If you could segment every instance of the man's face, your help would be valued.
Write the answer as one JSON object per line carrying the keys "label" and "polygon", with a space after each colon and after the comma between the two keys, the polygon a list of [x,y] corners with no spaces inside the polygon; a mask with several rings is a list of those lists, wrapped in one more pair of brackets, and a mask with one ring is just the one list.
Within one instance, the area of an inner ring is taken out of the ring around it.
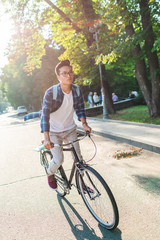
{"label": "man's face", "polygon": [[57,75],[57,77],[60,83],[66,85],[71,85],[73,82],[73,73],[71,67],[67,66],[64,66],[60,68],[59,71],[59,75]]}

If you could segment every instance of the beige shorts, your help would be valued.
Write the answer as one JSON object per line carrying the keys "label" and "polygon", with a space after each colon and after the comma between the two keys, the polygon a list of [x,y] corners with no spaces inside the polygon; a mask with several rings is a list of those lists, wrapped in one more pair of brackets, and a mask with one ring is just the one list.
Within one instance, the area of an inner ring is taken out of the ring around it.
{"label": "beige shorts", "polygon": [[[77,139],[77,133],[76,128],[69,130],[59,133],[50,132],[50,140],[51,142],[59,144],[66,143],[70,142]],[[51,149],[52,155],[53,157],[47,170],[47,171],[49,175],[53,175],[63,162],[64,160],[63,148],[61,147],[55,147]],[[82,157],[78,141],[77,143],[74,144],[75,149],[78,156],[81,161],[82,159]],[[72,154],[72,156],[74,160],[74,156]]]}

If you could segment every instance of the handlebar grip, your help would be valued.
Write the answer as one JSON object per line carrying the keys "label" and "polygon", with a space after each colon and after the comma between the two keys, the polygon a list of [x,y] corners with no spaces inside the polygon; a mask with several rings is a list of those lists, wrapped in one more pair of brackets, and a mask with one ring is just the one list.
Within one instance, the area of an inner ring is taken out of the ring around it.
{"label": "handlebar grip", "polygon": [[52,149],[54,147],[54,143],[51,143]]}
{"label": "handlebar grip", "polygon": [[90,132],[88,131],[86,131],[86,136],[89,136],[90,138]]}

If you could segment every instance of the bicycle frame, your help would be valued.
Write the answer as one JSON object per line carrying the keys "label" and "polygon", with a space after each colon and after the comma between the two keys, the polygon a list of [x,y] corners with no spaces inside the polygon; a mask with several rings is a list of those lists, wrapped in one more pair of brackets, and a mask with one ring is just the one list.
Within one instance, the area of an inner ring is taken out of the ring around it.
{"label": "bicycle frame", "polygon": [[[81,162],[77,154],[73,144],[70,145],[73,145],[69,148],[63,148],[63,151],[69,151],[73,153],[74,157],[74,159],[70,174],[69,179],[69,181],[62,166],[59,168],[61,172],[62,177],[66,180],[67,184],[67,186],[70,190],[71,189],[71,185],[75,171],[76,167],[80,168],[81,167],[82,167],[82,163],[84,162]],[[78,166],[79,164],[80,166]]]}
{"label": "bicycle frame", "polygon": [[[85,135],[80,138],[77,139],[69,143],[64,144],[60,145],[58,144],[54,144],[54,148],[55,147],[63,146],[63,151],[69,151],[73,153],[74,157],[73,166],[72,164],[71,172],[69,177],[69,181],[62,166],[59,167],[59,171],[61,172],[61,176],[63,177],[63,182],[65,179],[68,190],[69,189],[71,189],[71,185],[74,175],[76,167],[79,169],[84,167],[84,162],[81,162],[78,156],[74,147],[74,143],[75,143],[85,138],[87,135],[90,136],[89,133],[86,133]],[[45,148],[43,144],[36,148],[35,147],[35,151],[40,152],[41,165],[44,167],[45,167],[42,160],[42,156],[45,151],[50,151],[50,150]],[[65,146],[69,146],[67,145],[71,145],[71,147],[65,148]],[[87,165],[85,162],[85,166]]]}

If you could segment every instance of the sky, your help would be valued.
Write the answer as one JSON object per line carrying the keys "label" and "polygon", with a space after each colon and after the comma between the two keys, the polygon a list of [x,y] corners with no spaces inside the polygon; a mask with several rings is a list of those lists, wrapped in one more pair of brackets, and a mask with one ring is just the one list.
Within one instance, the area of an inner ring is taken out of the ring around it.
{"label": "sky", "polygon": [[5,58],[5,50],[7,47],[7,45],[10,39],[12,26],[11,20],[9,19],[9,15],[8,15],[4,12],[4,8],[1,2],[0,5],[0,68],[1,68],[6,64],[8,63],[7,58],[6,56]]}

